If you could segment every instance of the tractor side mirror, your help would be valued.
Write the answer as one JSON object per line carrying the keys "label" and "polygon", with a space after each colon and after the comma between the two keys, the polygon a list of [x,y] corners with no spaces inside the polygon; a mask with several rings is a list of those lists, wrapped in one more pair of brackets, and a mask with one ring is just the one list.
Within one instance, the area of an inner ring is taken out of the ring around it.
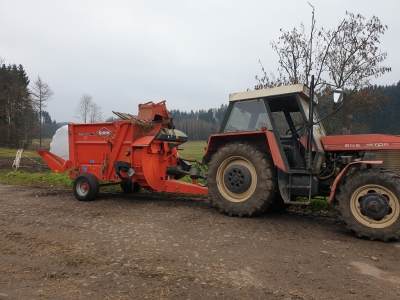
{"label": "tractor side mirror", "polygon": [[333,99],[335,103],[339,102],[343,100],[343,92],[344,94],[343,90],[339,89],[338,89],[336,90],[335,90],[333,95]]}

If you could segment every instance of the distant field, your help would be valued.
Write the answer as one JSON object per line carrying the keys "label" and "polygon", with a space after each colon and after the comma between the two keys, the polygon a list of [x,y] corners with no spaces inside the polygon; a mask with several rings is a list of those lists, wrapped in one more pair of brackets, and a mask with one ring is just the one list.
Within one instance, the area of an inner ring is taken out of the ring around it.
{"label": "distant field", "polygon": [[[50,148],[50,144],[52,140],[52,138],[48,138],[46,139],[42,139],[42,149],[44,150],[48,150]],[[39,149],[40,142],[39,139],[34,139],[30,148],[37,149]]]}
{"label": "distant field", "polygon": [[201,160],[204,155],[205,150],[207,143],[206,141],[189,141],[179,146],[179,154],[184,158],[195,158],[201,161]]}
{"label": "distant field", "polygon": [[[181,149],[179,152],[182,157],[187,158],[196,158],[200,160],[203,157],[206,145],[206,141],[189,141],[180,146],[179,149]],[[16,153],[18,149],[0,148],[0,158],[8,158],[15,157]],[[39,149],[39,141],[35,140],[33,145],[32,150],[30,149],[24,151],[24,156],[35,158],[41,157],[33,149]],[[49,144],[50,146],[51,139],[42,140],[42,149],[49,149]]]}
{"label": "distant field", "polygon": [[[15,158],[16,154],[18,149],[0,148],[0,158]],[[35,150],[26,150],[23,152],[23,156],[25,157],[34,158],[38,158],[40,157],[36,152]]]}

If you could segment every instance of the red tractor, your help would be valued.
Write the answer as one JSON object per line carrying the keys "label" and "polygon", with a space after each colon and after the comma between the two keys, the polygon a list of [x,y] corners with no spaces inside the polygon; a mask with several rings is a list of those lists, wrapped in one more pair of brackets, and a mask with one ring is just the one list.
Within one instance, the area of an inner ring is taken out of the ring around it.
{"label": "red tractor", "polygon": [[309,204],[311,199],[316,196],[329,196],[329,200],[336,206],[340,218],[357,236],[386,241],[400,239],[400,136],[375,134],[327,136],[314,108],[318,103],[318,99],[308,87],[301,84],[231,94],[228,109],[219,133],[210,136],[203,161],[208,165],[207,184],[214,205],[218,206],[221,211],[230,215],[243,216],[250,216],[266,210],[272,206],[283,204]]}

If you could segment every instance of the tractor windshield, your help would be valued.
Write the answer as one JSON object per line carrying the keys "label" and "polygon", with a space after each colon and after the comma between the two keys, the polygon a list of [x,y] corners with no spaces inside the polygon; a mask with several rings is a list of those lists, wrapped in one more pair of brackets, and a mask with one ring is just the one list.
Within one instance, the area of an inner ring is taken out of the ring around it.
{"label": "tractor windshield", "polygon": [[249,100],[241,102],[235,102],[229,118],[225,127],[224,133],[225,132],[250,131],[257,130],[261,130],[262,127],[267,127],[269,122],[268,121],[267,113],[263,99],[256,99],[254,100]]}

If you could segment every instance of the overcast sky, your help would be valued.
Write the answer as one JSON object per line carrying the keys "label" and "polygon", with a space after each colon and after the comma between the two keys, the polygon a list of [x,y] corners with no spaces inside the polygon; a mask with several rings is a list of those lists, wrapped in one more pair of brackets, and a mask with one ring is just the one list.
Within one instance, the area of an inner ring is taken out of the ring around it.
{"label": "overcast sky", "polygon": [[[277,55],[271,50],[270,42],[280,36],[280,28],[290,30],[303,22],[309,31],[312,10],[307,1],[299,0],[203,0],[199,1],[181,0],[115,0],[111,1],[93,0],[0,0],[0,55],[7,64],[22,64],[32,83],[40,76],[54,91],[54,96],[46,108],[53,120],[77,122],[75,111],[82,94],[89,94],[101,108],[105,117],[113,116],[112,110],[135,114],[139,103],[167,100],[167,108],[186,111],[212,108],[228,102],[228,94],[254,88],[256,74],[260,74],[259,58],[267,70],[277,70]],[[316,27],[335,28],[344,17],[346,10],[355,13],[359,13],[368,19],[375,15],[389,28],[381,40],[380,48],[389,54],[384,65],[392,67],[392,72],[374,80],[375,84],[392,84],[400,81],[400,17],[400,0],[333,0],[308,0],[315,8]]]}

